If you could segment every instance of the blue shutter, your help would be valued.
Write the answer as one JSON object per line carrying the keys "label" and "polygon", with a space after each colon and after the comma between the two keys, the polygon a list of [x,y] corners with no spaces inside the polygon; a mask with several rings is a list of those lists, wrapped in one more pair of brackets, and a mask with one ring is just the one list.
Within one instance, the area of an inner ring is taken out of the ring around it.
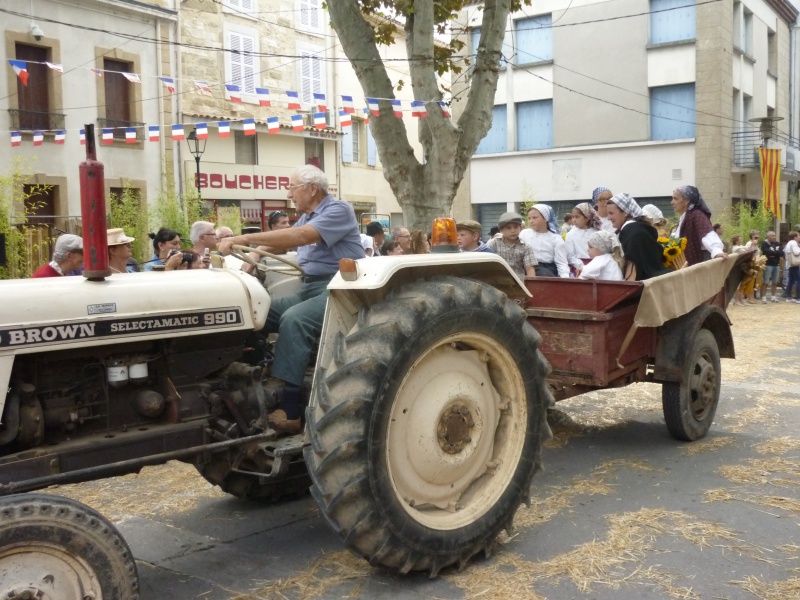
{"label": "blue shutter", "polygon": [[373,136],[371,132],[371,126],[368,125],[366,129],[367,137],[367,166],[376,166],[376,153],[377,155],[376,145]]}
{"label": "blue shutter", "polygon": [[475,28],[471,30],[471,42],[472,44],[471,49],[471,53],[473,57],[473,64],[478,52],[481,30],[480,28]]}
{"label": "blue shutter", "polygon": [[516,64],[525,64],[553,60],[552,29],[552,15],[542,15],[525,19],[516,20],[514,26],[516,37]]}
{"label": "blue shutter", "polygon": [[343,135],[341,142],[342,162],[345,163],[353,163],[353,149],[352,126],[343,128],[342,127]]}
{"label": "blue shutter", "polygon": [[517,119],[517,150],[532,150],[553,148],[553,100],[548,100],[516,103]]}
{"label": "blue shutter", "polygon": [[481,141],[476,151],[476,154],[486,154],[503,152],[507,151],[507,112],[506,105],[498,105],[493,107],[491,128],[485,137]]}
{"label": "blue shutter", "polygon": [[655,44],[696,39],[696,10],[694,0],[650,0],[650,43]]}
{"label": "blue shutter", "polygon": [[695,83],[678,85],[650,88],[651,140],[687,139],[695,137]]}

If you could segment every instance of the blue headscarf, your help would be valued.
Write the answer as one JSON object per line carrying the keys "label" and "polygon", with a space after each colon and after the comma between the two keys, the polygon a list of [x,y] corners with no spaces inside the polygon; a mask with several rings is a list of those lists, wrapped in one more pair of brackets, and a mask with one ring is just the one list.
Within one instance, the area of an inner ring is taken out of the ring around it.
{"label": "blue headscarf", "polygon": [[548,223],[548,230],[557,234],[559,233],[559,227],[554,212],[550,206],[546,204],[537,203],[530,208],[533,210],[537,210]]}
{"label": "blue headscarf", "polygon": [[592,195],[592,202],[593,206],[597,206],[597,199],[600,194],[607,191],[611,191],[607,188],[603,187],[598,187],[593,190]]}

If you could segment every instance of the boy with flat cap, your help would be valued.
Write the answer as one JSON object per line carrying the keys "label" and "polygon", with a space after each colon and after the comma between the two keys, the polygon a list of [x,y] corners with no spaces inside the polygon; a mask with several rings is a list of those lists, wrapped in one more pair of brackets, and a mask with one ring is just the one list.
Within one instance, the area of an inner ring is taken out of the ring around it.
{"label": "boy with flat cap", "polygon": [[486,243],[481,241],[482,226],[479,222],[472,220],[464,220],[456,224],[458,246],[462,252],[484,252],[495,253]]}
{"label": "boy with flat cap", "polygon": [[521,215],[511,212],[502,214],[498,224],[502,237],[492,239],[486,244],[507,262],[514,272],[520,277],[535,276],[535,266],[538,264],[532,247],[519,238],[523,221]]}

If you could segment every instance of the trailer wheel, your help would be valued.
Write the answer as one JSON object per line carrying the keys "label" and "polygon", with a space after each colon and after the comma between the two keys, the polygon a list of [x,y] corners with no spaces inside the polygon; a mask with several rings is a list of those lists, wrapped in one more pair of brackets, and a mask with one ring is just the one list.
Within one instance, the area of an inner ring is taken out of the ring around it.
{"label": "trailer wheel", "polygon": [[460,568],[481,549],[489,555],[495,538],[503,528],[510,530],[518,504],[529,499],[531,479],[539,460],[547,401],[545,376],[549,367],[537,348],[541,338],[527,322],[525,312],[497,290],[480,282],[443,276],[428,282],[417,282],[391,292],[384,302],[362,309],[356,324],[347,335],[338,335],[332,348],[320,350],[327,363],[318,365],[315,380],[315,403],[307,409],[307,434],[311,441],[304,453],[313,484],[312,493],[325,516],[349,549],[370,562],[401,573],[423,570],[435,577],[441,568],[458,562]]}
{"label": "trailer wheel", "polygon": [[700,329],[695,336],[690,352],[687,354],[683,372],[683,381],[679,383],[670,382],[662,384],[662,405],[667,428],[672,436],[679,440],[692,441],[702,438],[708,431],[712,423],[718,403],[720,391],[721,373],[719,350],[713,334],[706,329]]}
{"label": "trailer wheel", "polygon": [[137,570],[133,556],[125,541],[113,525],[96,511],[74,500],[46,494],[21,494],[0,498],[0,598],[46,598],[50,600],[96,599],[133,600],[139,598]]}

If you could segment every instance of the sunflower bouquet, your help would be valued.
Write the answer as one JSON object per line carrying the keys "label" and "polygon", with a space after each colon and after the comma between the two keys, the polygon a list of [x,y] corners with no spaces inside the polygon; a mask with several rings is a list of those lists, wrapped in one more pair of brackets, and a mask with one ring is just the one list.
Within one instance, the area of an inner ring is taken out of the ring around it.
{"label": "sunflower bouquet", "polygon": [[663,246],[663,262],[664,266],[669,267],[676,270],[682,268],[687,265],[684,253],[687,242],[686,238],[681,238],[659,237],[658,242]]}

